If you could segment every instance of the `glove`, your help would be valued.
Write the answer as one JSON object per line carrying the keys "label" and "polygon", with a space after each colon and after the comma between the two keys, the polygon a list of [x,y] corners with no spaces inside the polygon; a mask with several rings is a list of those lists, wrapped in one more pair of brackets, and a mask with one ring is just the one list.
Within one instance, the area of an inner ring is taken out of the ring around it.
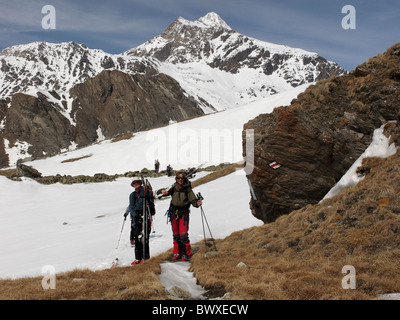
{"label": "glove", "polygon": [[124,214],[125,219],[129,213],[127,210]]}

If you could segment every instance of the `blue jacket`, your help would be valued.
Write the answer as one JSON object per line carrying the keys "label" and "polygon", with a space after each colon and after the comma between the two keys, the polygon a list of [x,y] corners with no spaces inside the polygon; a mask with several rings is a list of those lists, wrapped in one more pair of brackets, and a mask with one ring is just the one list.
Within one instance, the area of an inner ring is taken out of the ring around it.
{"label": "blue jacket", "polygon": [[[130,213],[132,217],[135,217],[138,211],[142,212],[143,210],[144,194],[144,190],[143,186],[140,186],[138,190],[131,193],[129,197],[129,205],[127,209]],[[149,202],[149,206],[150,208],[154,207],[154,199],[152,193],[147,188],[146,192]]]}

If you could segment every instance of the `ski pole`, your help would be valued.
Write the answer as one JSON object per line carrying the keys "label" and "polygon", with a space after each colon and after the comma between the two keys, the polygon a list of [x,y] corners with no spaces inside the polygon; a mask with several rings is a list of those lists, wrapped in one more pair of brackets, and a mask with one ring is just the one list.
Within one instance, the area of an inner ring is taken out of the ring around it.
{"label": "ski pole", "polygon": [[[206,234],[206,230],[204,228],[204,221],[203,214],[200,210],[201,216],[201,224],[203,228],[204,244],[206,248],[206,253],[207,251],[207,245]],[[196,193],[197,200],[202,200],[204,199],[200,192],[197,195]],[[200,209],[201,211],[201,207],[200,205]]]}
{"label": "ski pole", "polygon": [[201,213],[202,226],[203,230],[204,240],[205,246],[205,250],[207,253],[207,244],[205,230],[204,223],[203,214]]}
{"label": "ski pole", "polygon": [[[208,223],[206,216],[203,209],[202,204],[200,207],[201,211],[201,215],[203,228],[204,239],[206,248],[206,253],[207,251],[207,246],[206,237],[205,233],[204,222],[205,221],[207,225],[208,230],[210,234],[212,242],[213,242],[214,250],[217,251],[216,244],[215,246],[215,241],[212,235],[211,230]],[[200,192],[197,195],[197,199],[200,200],[204,200]],[[204,218],[204,221],[203,220]]]}
{"label": "ski pole", "polygon": [[[200,206],[201,210],[201,216],[203,232],[205,246],[205,250],[207,253],[207,244],[205,231],[204,222],[202,207],[203,206]],[[202,200],[204,199],[201,194],[200,192],[196,195],[198,200]]]}
{"label": "ski pole", "polygon": [[118,249],[122,233],[126,219],[126,215],[124,218],[124,219],[120,233],[117,245],[115,249]]}
{"label": "ski pole", "polygon": [[217,251],[216,245],[215,244],[215,240],[212,235],[208,222],[203,209],[201,205],[200,207],[202,216],[202,219],[204,216],[204,219],[207,225],[208,230],[210,234],[212,242],[213,242],[214,250]]}

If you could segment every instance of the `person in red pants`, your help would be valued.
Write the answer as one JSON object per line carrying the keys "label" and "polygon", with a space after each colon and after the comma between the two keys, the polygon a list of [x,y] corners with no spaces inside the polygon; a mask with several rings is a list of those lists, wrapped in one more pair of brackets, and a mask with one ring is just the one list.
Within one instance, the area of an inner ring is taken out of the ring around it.
{"label": "person in red pants", "polygon": [[178,260],[187,261],[191,255],[191,249],[188,231],[189,229],[189,222],[190,206],[199,207],[202,205],[202,201],[197,199],[184,172],[178,172],[175,177],[176,181],[175,185],[169,190],[162,190],[163,196],[172,195],[169,211],[169,215],[172,227],[173,235],[173,246],[174,260]]}

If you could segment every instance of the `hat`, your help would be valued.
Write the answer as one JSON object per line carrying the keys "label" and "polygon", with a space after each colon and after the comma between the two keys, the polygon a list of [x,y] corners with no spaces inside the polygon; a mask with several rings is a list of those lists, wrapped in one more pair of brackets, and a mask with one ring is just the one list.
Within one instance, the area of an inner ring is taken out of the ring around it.
{"label": "hat", "polygon": [[141,186],[142,182],[142,180],[138,177],[134,177],[131,183],[132,188],[133,187],[135,182],[139,182]]}

